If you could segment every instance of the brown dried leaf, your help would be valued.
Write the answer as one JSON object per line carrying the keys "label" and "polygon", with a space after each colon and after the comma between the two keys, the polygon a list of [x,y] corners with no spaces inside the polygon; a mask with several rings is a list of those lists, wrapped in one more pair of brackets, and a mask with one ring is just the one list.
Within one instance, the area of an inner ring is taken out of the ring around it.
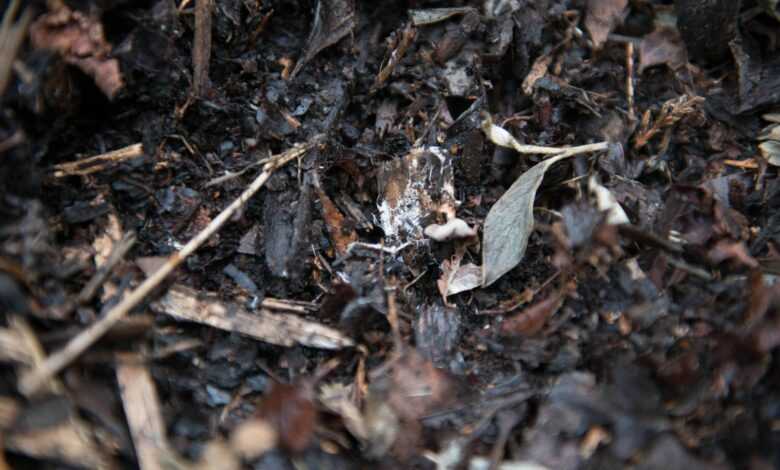
{"label": "brown dried leaf", "polygon": [[639,46],[639,66],[638,71],[640,74],[646,69],[653,66],[666,64],[670,69],[675,70],[685,65],[688,61],[686,49],[679,32],[676,28],[663,27],[645,36],[642,40]]}
{"label": "brown dried leaf", "polygon": [[322,216],[326,224],[327,228],[337,252],[339,256],[345,255],[350,244],[358,240],[357,234],[351,224],[348,224],[344,216],[326,193],[319,183],[319,179],[316,175],[313,180],[320,200]]}
{"label": "brown dried leaf", "polygon": [[590,34],[595,49],[600,49],[606,41],[608,36],[612,31],[616,27],[622,23],[627,12],[628,0],[588,0],[585,26]]}
{"label": "brown dried leaf", "polygon": [[355,5],[353,0],[319,0],[316,7],[314,20],[311,32],[307,40],[305,51],[298,61],[290,77],[294,78],[305,64],[313,58],[322,50],[338,42],[352,31],[356,24]]}
{"label": "brown dried leaf", "polygon": [[501,326],[501,334],[509,336],[519,335],[528,336],[532,336],[540,332],[548,319],[556,312],[561,305],[563,298],[562,293],[559,291],[553,293],[547,298],[536,303],[527,308],[515,316],[505,319]]}
{"label": "brown dried leaf", "polygon": [[113,98],[124,85],[119,66],[118,60],[110,57],[112,46],[106,41],[102,25],[96,16],[88,15],[78,11],[73,11],[64,6],[56,10],[46,13],[35,20],[30,27],[30,40],[35,48],[52,50],[58,52],[66,62],[79,67],[83,72],[92,77],[97,85],[106,96]]}
{"label": "brown dried leaf", "polygon": [[317,420],[317,411],[309,395],[308,387],[300,385],[284,384],[275,383],[262,401],[257,411],[258,416],[270,424],[275,430],[281,446],[292,452],[301,452],[307,447],[312,438]]}

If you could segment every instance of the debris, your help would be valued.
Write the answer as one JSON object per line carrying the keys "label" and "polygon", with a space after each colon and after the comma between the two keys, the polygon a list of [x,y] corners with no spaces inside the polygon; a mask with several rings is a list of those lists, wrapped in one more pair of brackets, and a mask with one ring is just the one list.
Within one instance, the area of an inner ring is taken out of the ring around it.
{"label": "debris", "polygon": [[664,26],[643,37],[639,45],[639,64],[638,73],[641,74],[650,67],[661,65],[667,65],[671,70],[676,70],[684,66],[687,62],[687,54],[683,43],[679,33],[676,29],[670,27]]}
{"label": "debris", "polygon": [[612,193],[605,187],[598,183],[595,175],[591,175],[588,181],[589,189],[596,202],[599,211],[607,212],[607,216],[606,223],[613,225],[626,224],[630,222],[625,212]]}
{"label": "debris", "polygon": [[623,22],[627,12],[628,0],[588,0],[587,5],[587,11],[585,21],[585,26],[589,33],[593,42],[594,49],[601,49],[610,33]]}
{"label": "debris", "polygon": [[4,93],[7,86],[10,82],[16,56],[18,51],[24,40],[28,26],[33,16],[31,8],[26,7],[20,16],[16,18],[20,5],[20,0],[12,0],[6,7],[4,12],[0,29],[0,96]]}
{"label": "debris", "polygon": [[160,313],[170,315],[180,320],[197,322],[227,331],[237,332],[268,343],[281,346],[291,346],[296,344],[323,349],[338,349],[353,346],[353,341],[336,330],[289,314],[273,313],[266,310],[250,313],[239,304],[226,302],[219,302],[213,293],[200,293],[181,285],[173,285],[161,299],[153,304],[154,309]]}
{"label": "debris", "polygon": [[212,20],[213,0],[196,0],[195,7],[195,28],[192,52],[193,74],[192,91],[192,95],[196,97],[201,97],[208,89],[210,85],[209,72],[212,42]]}
{"label": "debris", "polygon": [[143,147],[141,143],[137,143],[123,148],[88,158],[66,163],[55,165],[53,175],[58,178],[77,175],[82,176],[105,170],[120,163],[144,156]]}
{"label": "debris", "polygon": [[303,67],[307,63],[321,51],[326,48],[337,43],[355,28],[356,20],[354,0],[318,0],[310,33],[306,43],[306,47],[290,75],[291,80],[295,78]]}
{"label": "debris", "polygon": [[699,111],[699,107],[704,101],[703,97],[683,95],[676,98],[667,100],[662,106],[652,123],[650,121],[652,117],[650,110],[646,111],[642,117],[640,127],[634,138],[634,148],[639,149],[643,147],[656,135],[663,130],[671,127],[678,123],[683,118]]}
{"label": "debris", "polygon": [[458,239],[473,237],[477,235],[477,230],[468,226],[466,222],[455,217],[444,224],[432,224],[425,227],[424,232],[425,235],[437,241],[441,242]]}
{"label": "debris", "polygon": [[[485,222],[483,240],[482,273],[482,286],[489,286],[517,265],[523,259],[529,238],[534,228],[533,205],[537,191],[548,169],[557,162],[569,157],[574,154],[562,153],[542,161],[523,173],[493,206],[487,216]],[[605,150],[606,144],[589,146],[587,151]]]}
{"label": "debris", "polygon": [[378,179],[380,198],[379,210],[382,227],[386,237],[392,240],[409,241],[422,238],[424,230],[422,224],[425,217],[437,213],[454,216],[455,206],[452,159],[446,150],[439,147],[419,147],[413,149],[404,157],[384,164],[380,168]]}
{"label": "debris", "polygon": [[374,89],[377,89],[384,85],[386,81],[390,78],[395,68],[401,60],[416,37],[416,30],[412,23],[408,23],[402,31],[399,32],[400,39],[396,48],[392,50],[389,56],[377,75],[374,84]]}
{"label": "debris", "polygon": [[114,98],[124,85],[118,60],[111,57],[112,46],[106,41],[103,27],[97,17],[69,9],[65,4],[61,4],[38,18],[30,25],[30,40],[35,48],[55,51],[61,55],[67,63],[77,66],[86,74],[92,77],[96,84],[107,97]]}
{"label": "debris", "polygon": [[266,164],[263,171],[241,195],[238,199],[226,208],[202,231],[177,252],[167,259],[166,263],[157,270],[140,285],[96,322],[76,336],[60,350],[52,354],[40,366],[21,377],[19,387],[23,394],[30,395],[36,392],[47,380],[65,367],[93,344],[117,322],[126,316],[128,312],[140,302],[185,259],[220,229],[223,224],[259,190],[275,170],[305,153],[313,144],[297,146],[278,156],[276,160]]}
{"label": "debris", "polygon": [[163,419],[155,385],[149,372],[142,363],[142,358],[137,355],[120,357],[117,366],[117,380],[122,398],[124,409],[132,436],[140,466],[142,470],[156,470],[165,468],[163,454],[168,447]]}

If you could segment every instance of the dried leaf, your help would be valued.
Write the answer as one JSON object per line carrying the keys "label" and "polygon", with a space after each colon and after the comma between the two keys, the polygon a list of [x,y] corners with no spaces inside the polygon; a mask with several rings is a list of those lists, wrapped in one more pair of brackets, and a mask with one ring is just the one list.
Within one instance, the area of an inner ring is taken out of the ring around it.
{"label": "dried leaf", "polygon": [[224,330],[237,332],[278,346],[291,346],[296,344],[323,349],[339,349],[354,345],[353,341],[335,329],[289,314],[273,313],[263,310],[257,313],[249,313],[240,304],[219,302],[213,294],[201,293],[182,285],[173,285],[161,299],[152,305],[155,310],[182,320],[200,323]]}
{"label": "dried leaf", "polygon": [[356,24],[356,20],[354,0],[319,0],[316,5],[314,20],[311,32],[307,40],[305,51],[297,62],[295,67],[290,77],[294,78],[306,63],[316,56],[322,50],[336,43],[351,32]]}
{"label": "dried leaf", "polygon": [[761,143],[759,146],[760,151],[762,155],[766,160],[770,164],[774,166],[780,166],[780,141],[770,141],[772,140]]}
{"label": "dried leaf", "polygon": [[600,49],[606,41],[608,36],[612,31],[616,27],[623,22],[627,11],[628,0],[588,0],[585,26],[590,34],[595,49]]}
{"label": "dried leaf", "polygon": [[358,240],[357,234],[351,224],[348,224],[346,219],[322,187],[319,181],[319,177],[315,174],[313,180],[321,205],[321,212],[334,246],[339,256],[345,255],[350,244]]}
{"label": "dried leaf", "polygon": [[312,401],[307,395],[308,388],[300,385],[284,384],[275,383],[271,389],[264,398],[257,411],[258,416],[268,422],[275,430],[278,435],[279,442],[285,449],[295,452],[303,451],[307,447],[313,436],[315,426],[317,422],[317,411]]}
{"label": "dried leaf", "polygon": [[552,165],[571,155],[558,155],[538,163],[522,174],[490,210],[485,221],[483,246],[482,287],[489,286],[517,265],[523,258],[529,238],[534,228],[533,205],[536,194],[546,172]]}
{"label": "dried leaf", "polygon": [[679,32],[676,28],[662,27],[644,37],[639,46],[639,66],[638,71],[640,74],[646,69],[653,66],[665,64],[674,71],[687,63],[687,52]]}
{"label": "dried leaf", "polygon": [[444,21],[456,15],[462,15],[477,11],[476,9],[469,7],[453,7],[451,8],[438,8],[424,9],[410,10],[409,15],[413,25],[417,26],[424,25],[429,25]]}
{"label": "dried leaf", "polygon": [[85,73],[93,78],[97,85],[106,96],[113,98],[124,85],[119,66],[118,60],[110,57],[112,46],[106,41],[102,25],[98,17],[71,10],[63,5],[56,10],[45,14],[36,19],[30,27],[30,38],[33,46],[39,49],[53,50],[62,55],[65,61],[78,67]]}
{"label": "dried leaf", "polygon": [[536,303],[527,308],[518,314],[504,320],[501,326],[501,333],[504,335],[517,335],[532,336],[540,332],[546,322],[558,309],[562,303],[563,297],[561,292],[555,292],[547,298]]}

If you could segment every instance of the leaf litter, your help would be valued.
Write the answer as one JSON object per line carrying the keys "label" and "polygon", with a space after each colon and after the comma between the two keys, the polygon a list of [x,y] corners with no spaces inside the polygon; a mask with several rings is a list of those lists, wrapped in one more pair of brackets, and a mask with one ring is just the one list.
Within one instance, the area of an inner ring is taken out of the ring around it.
{"label": "leaf litter", "polygon": [[777,2],[489,0],[452,2],[254,1],[12,2],[3,15],[0,73],[0,285],[0,359],[4,380],[0,401],[1,465],[13,468],[304,468],[772,468],[779,459],[772,431],[778,409],[777,354],[780,341],[777,276],[780,271],[780,185],[777,172]]}

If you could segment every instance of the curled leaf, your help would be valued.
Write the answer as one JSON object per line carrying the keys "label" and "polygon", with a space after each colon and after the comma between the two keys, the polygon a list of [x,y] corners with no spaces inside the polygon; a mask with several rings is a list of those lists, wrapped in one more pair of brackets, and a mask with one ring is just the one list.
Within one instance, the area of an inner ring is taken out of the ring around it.
{"label": "curled leaf", "polygon": [[546,172],[553,164],[571,155],[565,154],[552,157],[537,164],[522,174],[490,210],[485,221],[483,250],[482,283],[483,287],[489,286],[517,265],[523,259],[529,238],[534,226],[533,205],[536,194]]}

